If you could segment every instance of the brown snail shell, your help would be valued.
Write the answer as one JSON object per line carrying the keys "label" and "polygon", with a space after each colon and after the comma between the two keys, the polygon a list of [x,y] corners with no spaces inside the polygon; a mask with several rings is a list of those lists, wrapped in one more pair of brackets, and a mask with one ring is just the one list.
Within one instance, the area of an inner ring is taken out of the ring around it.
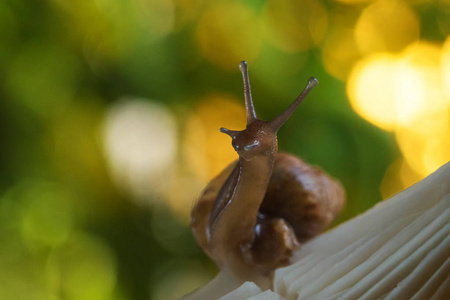
{"label": "brown snail shell", "polygon": [[[291,252],[299,248],[300,244],[314,237],[327,228],[341,210],[345,202],[345,192],[341,184],[318,167],[311,166],[296,156],[287,153],[279,152],[276,157],[269,184],[263,201],[260,207],[257,224],[261,227],[257,236],[254,247],[258,249],[257,254],[253,261],[260,266],[262,272],[266,273],[279,267],[288,265]],[[210,222],[210,217],[217,195],[237,163],[237,159],[211,181],[201,194],[191,213],[191,228],[198,243],[205,253],[210,256],[207,229]],[[285,232],[289,232],[289,236],[284,236]],[[282,226],[288,226],[288,230]]]}
{"label": "brown snail shell", "polygon": [[343,187],[339,182],[328,175],[318,167],[312,166],[306,163],[298,157],[284,153],[278,153],[274,166],[268,188],[260,208],[261,213],[269,217],[280,217],[286,220],[292,227],[299,242],[302,243],[312,238],[327,228],[336,216],[341,210],[345,201],[345,193]]}

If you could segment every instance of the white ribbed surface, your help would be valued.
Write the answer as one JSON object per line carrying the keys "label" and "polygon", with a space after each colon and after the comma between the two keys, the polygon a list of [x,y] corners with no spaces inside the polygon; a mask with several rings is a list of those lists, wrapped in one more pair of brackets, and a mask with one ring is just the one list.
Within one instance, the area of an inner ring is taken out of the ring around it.
{"label": "white ribbed surface", "polygon": [[240,287],[228,294],[220,298],[219,300],[240,300],[244,299],[251,300],[281,300],[282,298],[278,294],[273,292],[269,290],[262,292],[258,286],[252,282],[246,282],[240,286]]}
{"label": "white ribbed surface", "polygon": [[261,293],[261,289],[255,284],[252,282],[246,282],[230,293],[229,293],[218,300],[227,300],[244,299],[248,299]]}
{"label": "white ribbed surface", "polygon": [[438,299],[450,299],[450,164],[447,164],[433,174],[414,186],[381,203],[364,214],[342,225],[330,232],[309,243],[296,253],[297,263],[277,271],[274,284],[275,291],[287,299]]}
{"label": "white ribbed surface", "polygon": [[[279,295],[269,290],[266,290],[266,291],[252,297],[247,299],[248,300],[279,300],[284,299]],[[241,297],[240,299],[242,299]]]}

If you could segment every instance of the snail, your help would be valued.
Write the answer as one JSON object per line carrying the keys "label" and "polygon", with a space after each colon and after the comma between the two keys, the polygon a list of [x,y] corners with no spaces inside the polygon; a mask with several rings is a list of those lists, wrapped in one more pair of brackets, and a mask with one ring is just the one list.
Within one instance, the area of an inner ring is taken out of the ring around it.
{"label": "snail", "polygon": [[288,265],[292,253],[299,248],[301,244],[315,236],[326,228],[340,211],[345,201],[345,193],[341,184],[317,167],[310,166],[301,159],[293,155],[285,153],[277,153],[277,132],[293,113],[311,90],[319,81],[311,76],[305,89],[287,109],[271,121],[264,121],[257,118],[252,99],[247,67],[247,63],[243,60],[239,65],[243,78],[247,124],[243,132],[220,128],[220,131],[232,137],[232,145],[240,158],[233,162],[206,186],[193,208],[191,214],[191,227],[198,244],[207,255],[214,260],[221,271],[230,274],[237,282],[252,281],[262,287],[270,287],[275,269]]}

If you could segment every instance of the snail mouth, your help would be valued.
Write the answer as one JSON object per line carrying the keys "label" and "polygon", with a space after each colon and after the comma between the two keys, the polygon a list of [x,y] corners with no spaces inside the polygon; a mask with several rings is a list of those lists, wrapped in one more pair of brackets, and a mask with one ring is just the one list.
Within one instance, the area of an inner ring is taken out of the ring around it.
{"label": "snail mouth", "polygon": [[246,161],[252,161],[255,157],[255,155],[248,155],[250,154],[243,152],[245,151],[239,151],[238,153],[240,157],[241,158],[245,160]]}

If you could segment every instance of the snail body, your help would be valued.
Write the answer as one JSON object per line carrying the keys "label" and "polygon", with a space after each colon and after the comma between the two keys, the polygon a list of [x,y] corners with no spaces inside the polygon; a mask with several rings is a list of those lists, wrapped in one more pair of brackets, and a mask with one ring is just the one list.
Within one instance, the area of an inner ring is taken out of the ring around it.
{"label": "snail body", "polygon": [[221,270],[228,273],[239,282],[252,281],[263,287],[269,287],[275,269],[288,264],[293,251],[299,248],[300,244],[315,236],[328,226],[343,206],[345,199],[345,194],[340,183],[330,177],[320,169],[309,165],[298,157],[285,153],[277,153],[277,132],[300,104],[309,92],[319,82],[314,78],[310,78],[307,86],[297,99],[281,114],[271,121],[263,121],[257,118],[252,101],[246,61],[239,64],[244,80],[244,91],[247,120],[246,130],[234,131],[223,128],[219,130],[232,138],[232,145],[240,157],[232,163],[207,185],[192,210],[192,219],[191,226],[196,240],[205,253],[213,259]]}

